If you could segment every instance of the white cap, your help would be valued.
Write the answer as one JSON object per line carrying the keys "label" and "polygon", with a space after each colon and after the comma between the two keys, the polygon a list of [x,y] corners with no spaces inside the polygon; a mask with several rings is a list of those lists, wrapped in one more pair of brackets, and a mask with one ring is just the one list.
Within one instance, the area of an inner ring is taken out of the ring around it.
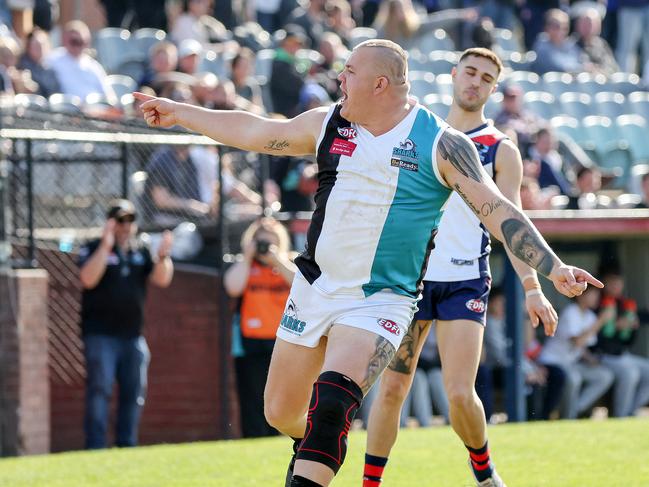
{"label": "white cap", "polygon": [[178,49],[178,57],[181,58],[191,55],[200,55],[203,49],[201,43],[194,39],[185,39],[179,44]]}

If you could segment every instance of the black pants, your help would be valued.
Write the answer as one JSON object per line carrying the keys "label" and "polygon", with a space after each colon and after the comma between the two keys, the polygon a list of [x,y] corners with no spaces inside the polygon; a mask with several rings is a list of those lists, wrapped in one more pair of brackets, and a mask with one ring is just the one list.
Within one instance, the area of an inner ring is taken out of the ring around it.
{"label": "black pants", "polygon": [[240,407],[242,430],[243,437],[257,437],[278,435],[277,431],[266,422],[264,414],[264,402],[263,397],[271,356],[271,352],[248,353],[243,357],[235,358],[235,365]]}

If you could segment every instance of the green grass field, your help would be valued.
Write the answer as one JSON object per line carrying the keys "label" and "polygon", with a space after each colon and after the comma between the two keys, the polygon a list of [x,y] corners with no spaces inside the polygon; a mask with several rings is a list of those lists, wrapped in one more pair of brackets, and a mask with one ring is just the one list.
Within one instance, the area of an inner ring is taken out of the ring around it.
{"label": "green grass field", "polygon": [[[80,452],[0,460],[0,487],[135,487],[283,486],[283,478],[289,457],[290,443],[285,437],[257,440],[244,440],[147,447],[132,449]],[[649,418],[622,420],[504,424],[490,428],[490,443],[499,471],[510,487],[589,487],[602,486],[649,487]],[[406,429],[402,431],[384,477],[385,487],[440,486],[471,486],[464,448],[448,426],[429,429]],[[365,437],[365,432],[351,433],[348,460],[332,485],[360,487]]]}

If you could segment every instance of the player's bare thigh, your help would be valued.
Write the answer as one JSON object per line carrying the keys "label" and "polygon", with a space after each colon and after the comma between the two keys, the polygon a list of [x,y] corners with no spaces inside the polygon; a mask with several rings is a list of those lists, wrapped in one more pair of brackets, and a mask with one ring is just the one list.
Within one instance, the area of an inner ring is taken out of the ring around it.
{"label": "player's bare thigh", "polygon": [[269,370],[264,396],[266,415],[274,418],[281,422],[283,417],[294,418],[306,413],[310,400],[313,385],[321,371],[327,345],[327,337],[322,337],[318,346],[313,348],[290,343],[278,338],[275,343]]}
{"label": "player's bare thigh", "polygon": [[334,324],[328,333],[328,344],[322,371],[335,371],[346,375],[361,387],[365,396],[376,380],[394,357],[395,349],[389,340],[379,335],[363,329],[342,325]]}
{"label": "player's bare thigh", "polygon": [[450,321],[440,320],[436,321],[436,333],[445,385],[449,394],[448,387],[452,385],[469,388],[473,388],[481,354],[484,330],[483,325],[475,321],[463,319]]}

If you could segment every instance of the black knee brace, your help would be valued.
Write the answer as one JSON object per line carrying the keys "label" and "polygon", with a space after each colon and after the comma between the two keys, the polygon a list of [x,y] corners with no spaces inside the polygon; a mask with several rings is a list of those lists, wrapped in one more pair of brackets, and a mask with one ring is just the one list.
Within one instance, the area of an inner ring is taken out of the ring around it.
{"label": "black knee brace", "polygon": [[315,383],[308,413],[305,437],[298,450],[297,459],[314,461],[329,466],[336,474],[345,459],[347,445],[347,435],[355,415],[362,402],[363,396],[362,391],[358,385],[348,377],[337,372],[328,371],[321,374]]}

